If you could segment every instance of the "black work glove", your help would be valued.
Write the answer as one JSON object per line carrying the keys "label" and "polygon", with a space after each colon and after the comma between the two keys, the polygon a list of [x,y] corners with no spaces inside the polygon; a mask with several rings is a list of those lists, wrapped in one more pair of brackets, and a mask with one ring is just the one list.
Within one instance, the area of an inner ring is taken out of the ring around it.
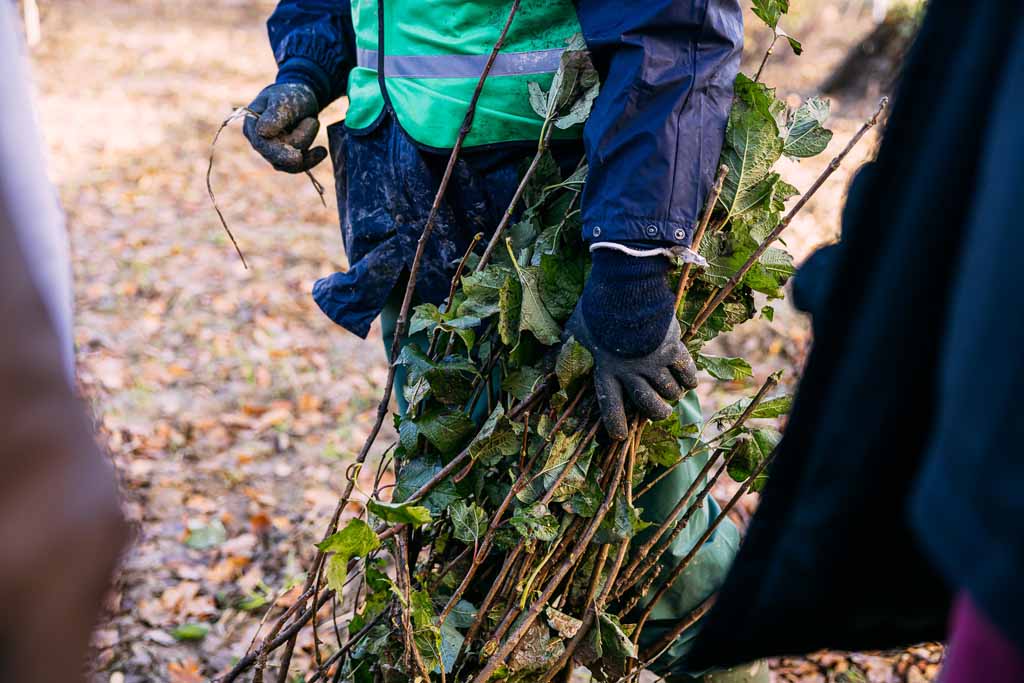
{"label": "black work glove", "polygon": [[610,249],[598,249],[593,252],[593,266],[580,302],[566,326],[566,332],[591,351],[595,362],[595,387],[605,427],[612,438],[620,440],[627,438],[626,399],[634,406],[640,415],[656,421],[668,418],[673,410],[667,403],[680,399],[684,392],[696,386],[696,366],[681,340],[681,331],[674,312],[675,296],[669,285],[668,276],[671,264],[666,256],[635,257]]}
{"label": "black work glove", "polygon": [[320,109],[316,96],[310,87],[297,83],[285,83],[268,86],[249,104],[249,109],[260,117],[247,116],[242,130],[254,149],[258,152],[277,170],[292,173],[301,173],[313,168],[327,157],[327,150],[323,147],[310,148],[319,130],[318,116]]}

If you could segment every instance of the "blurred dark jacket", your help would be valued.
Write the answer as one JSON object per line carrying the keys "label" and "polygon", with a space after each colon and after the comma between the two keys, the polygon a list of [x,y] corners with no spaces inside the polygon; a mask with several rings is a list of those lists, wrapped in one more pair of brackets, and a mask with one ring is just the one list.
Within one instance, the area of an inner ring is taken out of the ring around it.
{"label": "blurred dark jacket", "polygon": [[965,5],[949,0],[933,0],[908,62],[876,162],[857,177],[847,202],[842,243],[817,256],[795,282],[797,300],[813,310],[814,345],[764,497],[732,571],[693,651],[692,666],[722,665],[774,655],[803,653],[819,649],[876,649],[943,637],[953,589],[965,589],[994,624],[1024,650],[1024,593],[1018,583],[1024,564],[1024,416],[1020,396],[1024,381],[1024,317],[1020,294],[1024,235],[1019,198],[1024,184],[1024,6],[1017,0],[985,0]]}

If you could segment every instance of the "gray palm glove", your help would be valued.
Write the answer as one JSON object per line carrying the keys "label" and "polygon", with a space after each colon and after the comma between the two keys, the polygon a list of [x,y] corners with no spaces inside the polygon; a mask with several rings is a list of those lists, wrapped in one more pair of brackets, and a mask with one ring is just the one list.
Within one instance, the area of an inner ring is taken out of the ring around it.
{"label": "gray palm glove", "polygon": [[640,415],[655,421],[668,418],[674,412],[668,402],[678,401],[687,390],[695,388],[697,384],[695,363],[680,340],[681,332],[678,322],[673,318],[661,344],[652,353],[636,358],[622,357],[595,344],[579,307],[567,323],[567,331],[593,354],[595,366],[594,378],[597,397],[606,430],[613,439],[620,440],[627,438],[626,401],[632,404]]}
{"label": "gray palm glove", "polygon": [[243,128],[244,134],[254,149],[258,152],[277,170],[292,173],[301,173],[313,168],[327,157],[327,150],[323,147],[310,148],[320,128],[318,117],[320,109],[316,95],[310,87],[299,83],[284,83],[267,86],[253,101],[248,108],[260,117],[247,116]]}
{"label": "gray palm glove", "polygon": [[670,404],[697,385],[695,364],[682,341],[680,327],[675,315],[675,297],[668,284],[669,260],[664,258],[637,258],[616,251],[599,249],[593,252],[592,269],[579,304],[566,325],[566,331],[591,352],[595,362],[594,379],[597,396],[606,430],[613,439],[621,440],[627,437],[626,404],[631,404],[641,416],[654,420],[666,419],[673,413]]}

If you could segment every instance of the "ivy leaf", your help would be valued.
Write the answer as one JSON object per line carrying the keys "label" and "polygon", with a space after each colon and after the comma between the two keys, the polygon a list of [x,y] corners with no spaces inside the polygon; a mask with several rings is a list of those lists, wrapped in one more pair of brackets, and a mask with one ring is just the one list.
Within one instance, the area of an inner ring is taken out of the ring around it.
{"label": "ivy leaf", "polygon": [[510,394],[515,398],[519,400],[524,400],[532,393],[541,379],[547,375],[539,368],[532,366],[526,366],[517,370],[506,376],[502,382],[502,390]]}
{"label": "ivy leaf", "polygon": [[407,524],[416,527],[431,523],[432,517],[430,510],[423,506],[404,503],[386,503],[372,499],[367,502],[368,509],[374,514],[386,521],[395,524]]}
{"label": "ivy leaf", "polygon": [[453,534],[459,540],[468,544],[477,544],[488,528],[488,516],[485,510],[475,503],[468,504],[461,500],[455,500],[449,508],[449,512],[453,526]]}
{"label": "ivy leaf", "polygon": [[443,332],[454,333],[461,339],[467,348],[467,352],[471,351],[475,341],[475,329],[480,326],[481,319],[474,316],[456,316],[454,310],[451,314],[442,312],[435,304],[422,304],[414,307],[414,313],[410,321],[409,336],[424,330],[432,330],[439,327]]}
{"label": "ivy leaf", "polygon": [[559,529],[559,523],[544,504],[538,502],[524,509],[519,510],[509,521],[514,528],[525,538],[532,538],[544,542],[550,542],[556,539]]}
{"label": "ivy leaf", "polygon": [[539,282],[541,299],[548,312],[558,321],[564,321],[572,314],[582,293],[586,275],[586,259],[549,254],[540,257],[540,275]]}
{"label": "ivy leaf", "polygon": [[617,616],[600,611],[599,616],[599,624],[603,655],[616,657],[621,659],[638,657],[636,648]]}
{"label": "ivy leaf", "polygon": [[361,519],[355,518],[350,520],[344,528],[316,545],[318,549],[326,553],[332,553],[329,559],[326,574],[328,586],[341,595],[347,576],[347,564],[352,557],[364,557],[380,546],[380,541],[375,532]]}
{"label": "ivy leaf", "polygon": [[445,411],[435,408],[426,412],[414,421],[417,429],[440,453],[447,455],[455,453],[468,436],[474,431],[475,426],[471,419],[464,413],[460,411]]}
{"label": "ivy leaf", "polygon": [[[394,502],[401,502],[406,500],[435,476],[442,468],[441,464],[434,462],[429,462],[424,458],[415,458],[403,464],[398,474],[395,488],[392,495]],[[449,477],[442,481],[419,503],[428,509],[433,515],[437,515],[447,508],[458,495],[454,484]]]}
{"label": "ivy leaf", "polygon": [[833,136],[833,132],[823,127],[830,115],[830,104],[828,100],[811,97],[794,112],[790,118],[784,145],[784,155],[793,158],[804,158],[816,156],[825,150]]}
{"label": "ivy leaf", "polygon": [[560,343],[561,328],[545,307],[539,291],[540,269],[536,267],[521,268],[516,266],[521,286],[522,296],[521,307],[519,319],[519,331],[530,331],[540,343],[550,346]]}
{"label": "ivy leaf", "polygon": [[499,403],[482,426],[470,444],[469,451],[472,458],[479,460],[486,466],[492,466],[498,463],[502,458],[512,456],[518,453],[521,447],[524,425],[518,422],[512,422],[506,417],[503,406]]}
{"label": "ivy leaf", "polygon": [[407,378],[402,392],[411,409],[424,399],[430,396],[447,405],[464,405],[472,392],[472,379],[477,373],[476,369],[466,358],[453,355],[439,361],[433,361],[415,344],[407,344],[402,350],[396,364],[407,368]]}
{"label": "ivy leaf", "polygon": [[650,462],[666,467],[670,467],[676,464],[682,456],[679,438],[682,429],[677,417],[674,415],[665,421],[649,425],[644,429],[638,449],[638,456],[645,457]]}
{"label": "ivy leaf", "polygon": [[698,368],[706,371],[715,378],[724,381],[734,381],[753,376],[753,370],[749,363],[743,358],[713,356],[701,354],[697,354],[695,361]]}
{"label": "ivy leaf", "polygon": [[561,388],[566,391],[577,380],[587,375],[593,367],[594,361],[592,354],[581,344],[572,337],[561,347],[556,363],[556,374]]}

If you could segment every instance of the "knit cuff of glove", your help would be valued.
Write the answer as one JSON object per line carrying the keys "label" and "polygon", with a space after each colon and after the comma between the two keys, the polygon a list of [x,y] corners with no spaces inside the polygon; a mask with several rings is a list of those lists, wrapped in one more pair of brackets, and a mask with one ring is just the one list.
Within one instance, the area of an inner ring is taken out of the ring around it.
{"label": "knit cuff of glove", "polygon": [[321,110],[329,103],[330,79],[327,73],[313,61],[300,57],[290,57],[280,65],[275,82],[277,84],[300,84],[309,87],[313,93]]}
{"label": "knit cuff of glove", "polygon": [[595,343],[605,350],[627,358],[641,357],[654,351],[663,341],[674,314],[675,297],[669,286],[668,277],[672,262],[665,256],[636,257],[614,250],[602,249],[592,252],[592,270],[581,300],[582,313],[588,329]]}

